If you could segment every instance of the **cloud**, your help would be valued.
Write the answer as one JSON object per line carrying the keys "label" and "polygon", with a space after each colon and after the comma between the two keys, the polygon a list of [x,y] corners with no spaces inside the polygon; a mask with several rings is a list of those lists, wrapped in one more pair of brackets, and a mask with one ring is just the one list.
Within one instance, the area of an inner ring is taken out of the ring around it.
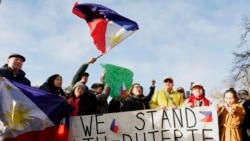
{"label": "cloud", "polygon": [[[235,50],[240,35],[239,26],[241,22],[242,15],[249,13],[248,2],[233,2],[229,3],[226,1],[201,1],[197,2],[187,1],[134,1],[130,0],[124,1],[109,1],[93,0],[92,3],[100,3],[137,22],[140,29],[98,60],[95,64],[90,65],[87,71],[91,74],[89,84],[98,81],[102,71],[99,63],[108,63],[129,68],[135,73],[134,81],[140,83],[146,87],[150,85],[151,79],[157,80],[157,88],[161,89],[162,78],[167,75],[171,75],[175,80],[175,86],[182,86],[189,90],[190,82],[195,81],[202,82],[207,89],[213,89],[213,87],[219,84],[221,80],[228,76],[232,57],[231,53]],[[24,69],[31,80],[33,84],[41,84],[50,75],[54,73],[61,73],[64,79],[64,85],[68,85],[77,69],[91,57],[97,57],[100,53],[95,47],[89,34],[89,29],[85,21],[72,14],[73,1],[48,0],[40,1],[34,1],[30,0],[24,1],[12,0],[14,1],[3,1],[0,6],[0,36],[1,56],[0,63],[4,64],[9,54],[15,52],[23,54],[27,59],[24,65]]]}

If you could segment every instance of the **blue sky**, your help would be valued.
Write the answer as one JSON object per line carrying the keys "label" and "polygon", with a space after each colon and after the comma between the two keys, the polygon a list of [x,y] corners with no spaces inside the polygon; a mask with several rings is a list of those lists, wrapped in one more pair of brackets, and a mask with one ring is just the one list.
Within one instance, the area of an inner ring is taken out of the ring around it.
{"label": "blue sky", "polygon": [[[134,72],[134,82],[140,83],[146,91],[146,93],[152,79],[156,80],[157,89],[162,89],[162,81],[165,76],[172,76],[175,82],[174,87],[182,86],[188,90],[191,82],[201,82],[207,91],[213,90],[217,86],[221,85],[222,81],[228,78],[233,59],[232,52],[238,51],[237,46],[240,41],[240,34],[243,32],[242,27],[242,19],[244,15],[249,16],[249,0],[240,0],[236,1],[230,0],[202,0],[198,1],[192,0],[140,0],[136,1],[128,0],[90,0],[92,1],[79,0],[78,3],[98,3],[110,8],[122,15],[137,22],[139,26],[139,30],[126,39],[105,55],[98,59],[96,63],[89,66],[88,71],[90,74],[88,85],[98,81],[102,71],[100,63],[108,63],[128,68]],[[23,69],[27,74],[33,85],[41,85],[51,74],[60,73],[63,77],[63,86],[69,85],[74,74],[81,64],[86,62],[91,57],[97,57],[100,53],[95,47],[90,36],[88,27],[85,21],[74,15],[71,11],[73,6],[76,1],[68,0],[2,0],[0,7],[0,44],[1,48],[0,57],[0,64],[5,64],[10,53],[19,53],[24,55],[27,60],[24,64]]]}

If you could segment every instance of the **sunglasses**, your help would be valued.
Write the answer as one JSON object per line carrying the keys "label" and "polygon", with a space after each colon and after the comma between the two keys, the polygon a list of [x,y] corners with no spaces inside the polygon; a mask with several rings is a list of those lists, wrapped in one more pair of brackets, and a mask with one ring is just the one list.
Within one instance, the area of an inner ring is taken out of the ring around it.
{"label": "sunglasses", "polygon": [[165,83],[170,82],[168,83],[173,83],[173,80],[169,79],[164,80]]}

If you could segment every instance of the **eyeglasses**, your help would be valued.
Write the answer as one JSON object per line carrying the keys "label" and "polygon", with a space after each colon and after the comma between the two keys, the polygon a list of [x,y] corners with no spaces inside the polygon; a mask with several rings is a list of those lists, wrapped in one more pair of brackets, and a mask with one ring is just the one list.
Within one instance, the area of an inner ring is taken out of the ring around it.
{"label": "eyeglasses", "polygon": [[168,83],[173,83],[173,80],[169,79],[164,80],[165,83],[170,82]]}

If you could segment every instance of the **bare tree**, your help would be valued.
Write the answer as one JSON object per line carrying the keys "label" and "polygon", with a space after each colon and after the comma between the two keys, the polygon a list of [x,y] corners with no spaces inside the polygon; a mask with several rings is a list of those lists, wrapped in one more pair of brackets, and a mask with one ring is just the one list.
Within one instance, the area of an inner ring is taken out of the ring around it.
{"label": "bare tree", "polygon": [[235,52],[233,53],[234,57],[233,65],[232,69],[232,73],[231,78],[232,76],[231,83],[245,89],[250,90],[250,52],[248,44],[248,39],[250,31],[250,20],[248,17],[244,17],[243,20],[243,33],[240,37],[240,43],[238,47],[239,48],[246,48],[246,50],[244,50],[238,53]]}
{"label": "bare tree", "polygon": [[225,78],[222,80],[221,81],[220,85],[219,85],[215,87],[211,90],[208,93],[210,94],[208,98],[211,98],[209,99],[213,102],[211,103],[222,103],[224,99],[224,92],[228,89],[232,87],[234,87],[234,85],[232,85],[228,79],[230,78]]}

